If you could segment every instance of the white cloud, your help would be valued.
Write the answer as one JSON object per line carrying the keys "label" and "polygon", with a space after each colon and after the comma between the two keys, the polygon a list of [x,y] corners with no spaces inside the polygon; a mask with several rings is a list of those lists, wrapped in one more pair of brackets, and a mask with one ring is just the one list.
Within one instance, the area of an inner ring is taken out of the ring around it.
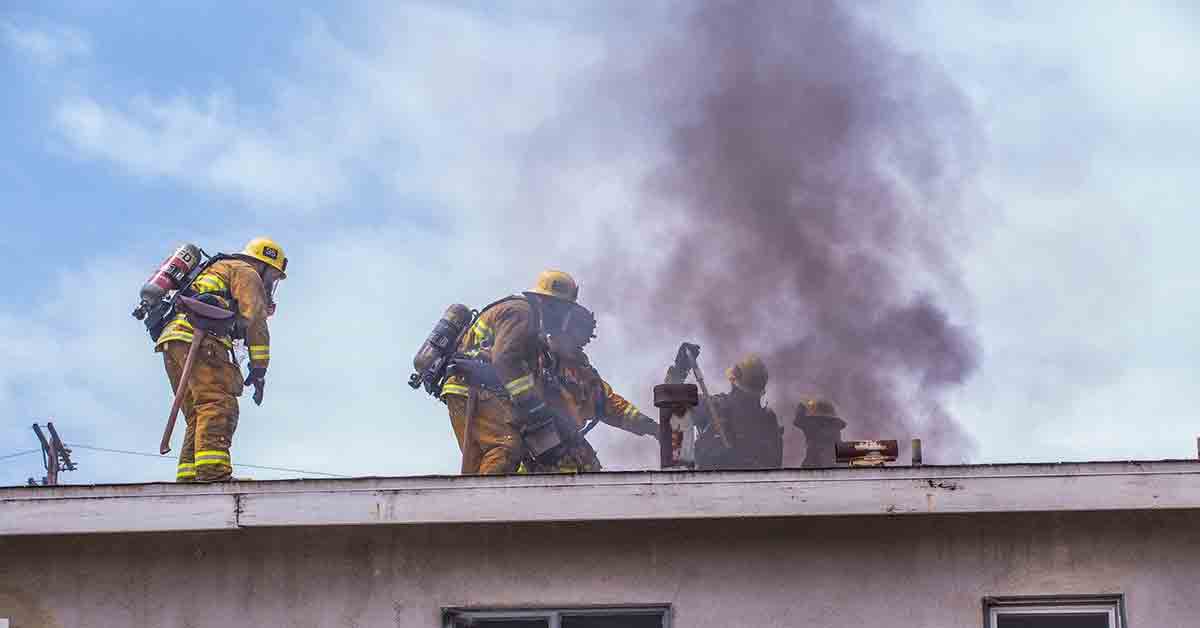
{"label": "white cloud", "polygon": [[1186,331],[1200,313],[1190,237],[1200,225],[1186,199],[1200,195],[1200,183],[1189,174],[1200,167],[1195,151],[1200,82],[1186,60],[1199,53],[1194,21],[1165,2],[1095,7],[1073,4],[928,3],[896,34],[911,47],[934,55],[969,94],[986,129],[990,158],[981,181],[987,196],[1000,209],[975,237],[976,245],[965,260],[966,279],[975,300],[985,352],[981,373],[956,396],[954,408],[979,439],[981,458],[991,461],[1191,456],[1196,422],[1185,410],[1200,404],[1200,395],[1186,381],[1196,346]]}
{"label": "white cloud", "polygon": [[252,121],[241,119],[230,97],[215,93],[201,104],[186,98],[158,101],[143,97],[132,100],[125,109],[105,106],[90,98],[81,98],[61,103],[54,118],[60,130],[82,154],[111,161],[140,177],[168,177],[192,186],[237,196],[249,203],[264,203],[276,208],[285,208],[290,213],[309,211],[341,199],[348,189],[347,172],[319,151],[291,151],[278,135],[256,129]]}
{"label": "white cloud", "polygon": [[38,28],[20,25],[10,22],[0,23],[0,36],[10,47],[39,64],[47,66],[58,65],[72,58],[89,57],[92,51],[90,39],[83,33],[75,29],[63,26],[55,26],[47,28]]}
{"label": "white cloud", "polygon": [[557,112],[565,82],[597,57],[597,45],[585,37],[529,21],[498,22],[462,9],[411,3],[373,16],[368,29],[379,29],[378,36],[361,43],[335,37],[323,22],[313,20],[299,47],[298,62],[304,69],[277,77],[274,101],[266,108],[253,111],[239,104],[235,93],[219,92],[200,97],[70,98],[59,105],[55,118],[59,130],[81,155],[111,162],[138,176],[165,177],[199,189],[234,196],[269,213],[327,210],[349,199],[357,183],[381,182],[405,198],[427,198],[442,206],[475,210],[513,200],[520,177],[520,160],[511,158],[525,136]]}

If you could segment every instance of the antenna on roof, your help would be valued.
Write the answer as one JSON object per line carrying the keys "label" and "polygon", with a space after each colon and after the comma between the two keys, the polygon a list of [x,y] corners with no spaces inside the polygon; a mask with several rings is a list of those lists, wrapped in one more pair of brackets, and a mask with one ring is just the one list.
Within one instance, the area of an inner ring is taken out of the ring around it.
{"label": "antenna on roof", "polygon": [[[46,428],[50,436],[48,440],[40,425],[35,422],[31,427],[39,439],[42,449],[44,465],[47,473],[41,480],[40,485],[53,486],[58,485],[58,471],[74,471],[78,467],[70,458],[71,450],[64,445],[52,422],[47,421]],[[40,484],[30,477],[27,483],[32,487]]]}

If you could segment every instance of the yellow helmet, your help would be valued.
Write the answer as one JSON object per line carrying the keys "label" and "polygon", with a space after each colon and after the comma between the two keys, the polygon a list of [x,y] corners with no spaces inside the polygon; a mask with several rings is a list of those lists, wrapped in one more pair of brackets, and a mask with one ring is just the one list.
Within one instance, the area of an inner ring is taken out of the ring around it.
{"label": "yellow helmet", "polygon": [[577,302],[579,289],[577,283],[568,273],[557,270],[546,270],[539,274],[534,287],[529,292],[540,294],[556,298],[573,303]]}
{"label": "yellow helmet", "polygon": [[748,354],[727,370],[726,374],[731,383],[744,391],[760,395],[764,394],[768,379],[768,371],[760,357],[755,354]]}
{"label": "yellow helmet", "polygon": [[263,262],[279,271],[285,279],[288,260],[281,247],[272,239],[264,237],[259,237],[251,240],[247,243],[242,253],[247,256]]}

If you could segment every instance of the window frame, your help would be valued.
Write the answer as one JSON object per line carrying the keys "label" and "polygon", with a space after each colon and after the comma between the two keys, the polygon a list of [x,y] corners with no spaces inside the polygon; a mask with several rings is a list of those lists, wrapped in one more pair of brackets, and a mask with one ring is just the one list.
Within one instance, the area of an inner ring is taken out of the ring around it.
{"label": "window frame", "polygon": [[442,607],[442,628],[454,628],[454,620],[459,617],[483,619],[546,619],[549,628],[561,628],[562,615],[598,615],[639,613],[648,614],[660,614],[663,628],[672,628],[672,610],[670,604],[642,604],[636,605],[537,607]]}
{"label": "window frame", "polygon": [[1030,596],[991,596],[983,598],[983,628],[996,628],[1000,617],[1005,614],[1050,614],[1064,615],[1103,612],[1109,615],[1109,628],[1128,628],[1125,615],[1124,594],[1099,594],[1097,595],[1052,595]]}

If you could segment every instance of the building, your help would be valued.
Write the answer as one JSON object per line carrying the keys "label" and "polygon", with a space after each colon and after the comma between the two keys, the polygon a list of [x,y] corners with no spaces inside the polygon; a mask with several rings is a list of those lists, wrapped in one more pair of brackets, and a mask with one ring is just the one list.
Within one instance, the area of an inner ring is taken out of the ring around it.
{"label": "building", "polygon": [[1200,625],[1200,462],[1168,461],[715,472],[621,472],[577,475],[381,478],[247,482],[216,485],[162,484],[0,489],[0,614],[12,628],[233,628],[245,626],[346,627],[601,628],[775,626],[825,627],[1178,628]]}

